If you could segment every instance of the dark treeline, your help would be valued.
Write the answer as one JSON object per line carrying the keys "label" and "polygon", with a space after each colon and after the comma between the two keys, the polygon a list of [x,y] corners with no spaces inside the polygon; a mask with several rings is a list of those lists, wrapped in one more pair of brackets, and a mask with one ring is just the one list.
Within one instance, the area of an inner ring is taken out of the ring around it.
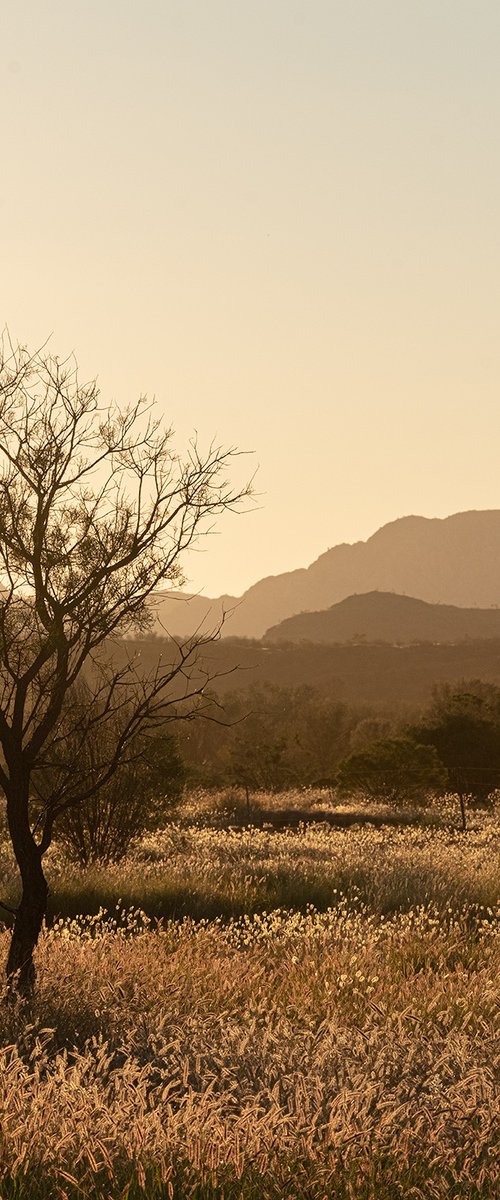
{"label": "dark treeline", "polygon": [[410,718],[407,712],[350,705],[305,686],[287,689],[268,685],[228,694],[223,701],[214,696],[212,709],[205,708],[206,718],[182,725],[177,740],[188,782],[208,786],[238,785],[248,792],[256,790],[277,791],[292,787],[330,787],[337,797],[355,796],[393,803],[425,805],[434,796],[450,792],[459,796],[462,825],[466,829],[466,800],[482,803],[500,788],[500,687],[478,679],[435,685],[430,702]]}
{"label": "dark treeline", "polygon": [[268,684],[231,692],[214,699],[213,708],[207,710],[206,717],[180,726],[177,733],[177,744],[190,783],[216,787],[234,784],[254,790],[278,790],[296,786],[327,785],[333,783],[338,766],[347,755],[397,731],[401,725],[401,718],[394,713],[377,711],[367,706],[354,706],[324,695],[314,688],[303,686],[285,688]]}
{"label": "dark treeline", "polygon": [[[341,646],[281,645],[273,647],[260,642],[230,639],[211,643],[190,669],[189,683],[202,692],[201,717],[171,725],[185,785],[220,789],[234,785],[248,792],[330,787],[332,796],[369,797],[398,805],[424,805],[448,791],[460,797],[462,826],[466,827],[467,796],[482,804],[500,785],[500,642],[472,642],[459,645],[415,645],[402,648],[383,644]],[[115,644],[114,654],[125,655],[136,662],[138,675],[175,653],[175,642],[150,636]]]}
{"label": "dark treeline", "polygon": [[255,792],[281,792],[291,789],[329,789],[329,804],[335,805],[345,797],[363,804],[367,800],[381,801],[398,809],[425,807],[450,791],[459,797],[457,812],[464,830],[467,826],[467,811],[471,801],[482,803],[500,786],[500,687],[478,680],[463,680],[453,685],[436,685],[430,702],[421,709],[403,710],[349,704],[304,685],[289,689],[267,684],[233,691],[222,697],[208,690],[198,717],[167,724],[139,742],[134,760],[123,766],[97,796],[67,814],[57,832],[72,857],[83,865],[122,857],[134,837],[161,827],[181,812],[185,792],[197,787],[224,791],[235,788],[246,793],[246,806]]}

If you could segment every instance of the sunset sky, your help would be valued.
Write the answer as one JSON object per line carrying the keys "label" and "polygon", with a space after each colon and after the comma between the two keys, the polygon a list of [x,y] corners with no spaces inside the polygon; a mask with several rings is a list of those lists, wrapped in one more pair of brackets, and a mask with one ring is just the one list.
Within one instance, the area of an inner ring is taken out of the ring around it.
{"label": "sunset sky", "polygon": [[35,347],[50,334],[53,353],[76,352],[83,375],[99,375],[104,395],[127,403],[143,391],[156,396],[181,450],[195,428],[203,446],[213,437],[255,453],[237,465],[241,475],[257,472],[258,505],[248,516],[224,518],[219,533],[186,563],[193,589],[237,594],[264,575],[308,564],[331,545],[367,537],[385,522],[410,512],[439,517],[467,508],[500,508],[499,302],[500,298],[500,6],[497,0],[42,0],[2,0],[0,98],[2,116],[0,318],[15,339]]}

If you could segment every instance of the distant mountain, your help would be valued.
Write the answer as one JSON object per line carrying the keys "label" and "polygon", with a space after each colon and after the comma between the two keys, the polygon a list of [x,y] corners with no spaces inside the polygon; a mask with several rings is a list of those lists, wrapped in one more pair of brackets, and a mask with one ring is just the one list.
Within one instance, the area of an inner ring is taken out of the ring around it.
{"label": "distant mountain", "polygon": [[308,567],[265,578],[253,585],[239,598],[224,596],[214,599],[197,596],[189,598],[181,593],[170,593],[157,597],[159,621],[171,633],[187,635],[200,625],[208,629],[217,625],[224,609],[228,614],[223,632],[226,636],[261,637],[272,626],[295,614],[324,610],[355,593],[390,592],[417,598],[436,604],[486,608],[500,603],[500,510],[461,512],[443,519],[407,516],[385,525],[366,541],[340,545],[327,551]]}
{"label": "distant mountain", "polygon": [[481,639],[500,639],[500,609],[459,608],[455,606],[432,604],[421,600],[386,592],[372,591],[367,593],[351,596],[326,610],[300,614],[286,619],[268,630],[265,635],[265,642],[310,642],[328,644],[383,641],[395,645],[408,645],[416,642],[447,643],[457,644],[466,640]]}

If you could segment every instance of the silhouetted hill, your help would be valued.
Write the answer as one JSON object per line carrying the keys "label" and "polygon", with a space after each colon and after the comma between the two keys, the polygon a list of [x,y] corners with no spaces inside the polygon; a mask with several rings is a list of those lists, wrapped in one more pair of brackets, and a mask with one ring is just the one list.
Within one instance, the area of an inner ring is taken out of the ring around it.
{"label": "silhouetted hill", "polygon": [[385,525],[366,541],[336,546],[320,556],[311,566],[262,579],[247,590],[241,598],[225,596],[214,599],[198,596],[189,599],[181,594],[168,593],[159,601],[158,614],[164,628],[174,634],[187,635],[200,625],[211,628],[218,624],[223,609],[231,611],[223,631],[225,636],[262,637],[267,629],[295,614],[327,609],[352,594],[376,591],[403,594],[437,604],[486,608],[500,603],[500,510],[463,512],[443,519],[407,516]]}
{"label": "silhouetted hill", "polygon": [[493,638],[500,639],[500,609],[459,608],[455,606],[432,604],[413,598],[385,592],[373,591],[351,596],[324,611],[304,613],[291,617],[272,627],[265,634],[265,641],[286,642],[342,643],[361,640],[368,642],[383,641],[398,645],[427,641],[435,643],[457,643],[468,639]]}

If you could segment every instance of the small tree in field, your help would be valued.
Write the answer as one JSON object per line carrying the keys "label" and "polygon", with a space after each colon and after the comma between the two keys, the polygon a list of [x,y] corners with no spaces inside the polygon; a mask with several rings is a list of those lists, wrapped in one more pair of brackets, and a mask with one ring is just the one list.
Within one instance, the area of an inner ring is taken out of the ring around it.
{"label": "small tree in field", "polygon": [[[214,634],[173,643],[167,660],[145,676],[132,652],[112,653],[112,640],[151,621],[150,601],[158,587],[182,583],[181,558],[216,514],[235,507],[249,489],[233,490],[226,476],[235,452],[212,445],[204,456],[193,442],[184,462],[173,450],[171,431],[162,427],[143,398],[126,410],[101,405],[97,382],[81,383],[73,360],[62,362],[41,352],[30,354],[3,341],[0,357],[0,784],[6,799],[7,822],[21,881],[21,900],[15,912],[7,969],[21,992],[30,992],[34,983],[33,955],[46,912],[47,885],[42,864],[57,821],[95,796],[127,762],[136,760],[141,737],[170,720],[190,716],[201,706],[206,678],[198,654]],[[72,688],[85,676],[89,704],[71,709]],[[37,782],[52,772],[53,788],[37,789]]]}
{"label": "small tree in field", "polygon": [[433,746],[417,744],[408,738],[399,737],[378,740],[364,750],[351,755],[340,764],[337,775],[338,790],[342,795],[364,794],[372,798],[391,803],[402,803],[421,802],[429,792],[445,790],[447,779],[447,774]]}
{"label": "small tree in field", "polygon": [[473,679],[457,685],[445,685],[435,689],[432,704],[420,724],[410,731],[422,743],[435,747],[440,759],[447,769],[450,789],[458,795],[462,828],[465,832],[467,825],[467,800],[482,802],[496,789],[500,788],[500,690],[497,686]]}

